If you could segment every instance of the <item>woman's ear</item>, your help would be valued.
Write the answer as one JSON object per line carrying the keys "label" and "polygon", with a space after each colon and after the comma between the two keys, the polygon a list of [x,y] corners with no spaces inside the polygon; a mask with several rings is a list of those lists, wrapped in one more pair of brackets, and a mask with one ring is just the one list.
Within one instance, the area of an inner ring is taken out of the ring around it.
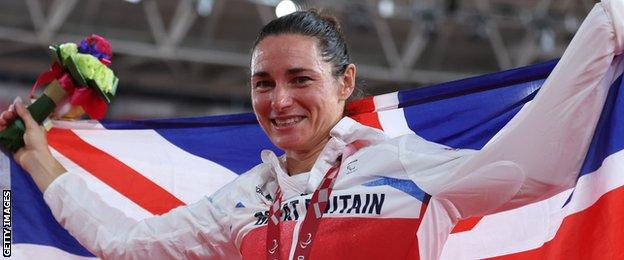
{"label": "woman's ear", "polygon": [[348,64],[343,75],[340,77],[341,81],[341,87],[339,95],[341,100],[346,100],[350,97],[353,92],[355,87],[356,67],[354,64]]}

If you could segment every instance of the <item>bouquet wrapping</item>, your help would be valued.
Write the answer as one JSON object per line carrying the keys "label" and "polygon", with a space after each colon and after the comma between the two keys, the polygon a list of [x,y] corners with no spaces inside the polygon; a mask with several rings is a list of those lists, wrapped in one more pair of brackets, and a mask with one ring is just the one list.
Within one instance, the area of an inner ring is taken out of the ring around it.
{"label": "bouquet wrapping", "polygon": [[[44,85],[44,91],[28,108],[34,119],[41,125],[52,113],[55,118],[73,119],[85,113],[92,119],[102,119],[116,92],[118,79],[110,68],[112,54],[109,42],[104,38],[94,34],[86,38],[78,44],[70,43],[48,46],[52,61],[50,69],[39,76],[29,94],[33,99],[35,90]],[[25,130],[24,122],[18,118],[0,132],[0,146],[9,151],[15,152],[24,145],[23,137]]]}

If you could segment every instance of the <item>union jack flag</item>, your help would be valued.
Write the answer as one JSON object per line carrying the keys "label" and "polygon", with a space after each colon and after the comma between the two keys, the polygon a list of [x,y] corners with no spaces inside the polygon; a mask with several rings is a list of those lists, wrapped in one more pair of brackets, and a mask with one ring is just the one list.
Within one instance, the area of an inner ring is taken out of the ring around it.
{"label": "union jack flag", "polygon": [[[209,194],[260,162],[259,152],[266,148],[281,153],[265,136],[252,113],[232,115],[154,120],[57,122],[48,136],[53,153],[65,167],[81,174],[89,188],[105,198],[111,206],[121,209],[128,216],[137,220],[164,213],[178,206],[194,202]],[[624,249],[619,241],[624,241],[624,113],[624,93],[620,76],[612,85],[596,131],[575,187],[542,201],[509,211],[465,220],[456,225],[443,251],[442,259],[521,258],[554,257],[564,259],[594,259],[624,257]],[[389,135],[417,134],[428,140],[459,148],[481,149],[537,93],[557,61],[545,63],[432,86],[374,96],[353,102],[348,107],[352,117],[364,124],[384,130]],[[0,154],[0,170],[3,174],[10,172],[10,187],[12,191],[12,210],[13,256],[25,258],[79,259],[94,257],[60,226],[53,217],[32,180],[14,162],[9,156]]]}

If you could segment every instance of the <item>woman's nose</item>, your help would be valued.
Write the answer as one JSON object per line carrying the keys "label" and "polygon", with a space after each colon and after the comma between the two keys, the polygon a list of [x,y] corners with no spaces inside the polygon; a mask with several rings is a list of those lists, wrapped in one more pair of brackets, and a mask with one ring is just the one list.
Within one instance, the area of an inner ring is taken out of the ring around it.
{"label": "woman's nose", "polygon": [[287,87],[283,86],[276,86],[273,93],[272,104],[272,108],[277,111],[280,111],[292,106],[293,102],[292,92]]}

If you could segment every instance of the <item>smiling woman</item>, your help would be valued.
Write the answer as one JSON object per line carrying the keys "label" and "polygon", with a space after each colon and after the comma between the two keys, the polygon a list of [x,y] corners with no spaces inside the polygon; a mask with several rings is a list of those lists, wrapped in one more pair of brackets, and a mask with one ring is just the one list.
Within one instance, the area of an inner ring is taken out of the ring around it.
{"label": "smiling woman", "polygon": [[207,198],[190,205],[179,207],[165,214],[138,222],[107,206],[100,197],[85,189],[86,185],[79,174],[66,171],[52,156],[47,146],[44,132],[34,122],[20,101],[0,115],[0,129],[19,114],[26,124],[25,146],[15,154],[16,161],[33,177],[56,219],[91,252],[104,258],[310,259],[437,259],[452,228],[460,219],[506,210],[547,198],[573,185],[596,124],[609,86],[616,76],[614,57],[624,49],[624,0],[605,1],[594,7],[537,97],[481,151],[455,149],[427,141],[413,134],[391,139],[379,130],[362,125],[343,115],[345,103],[355,89],[356,66],[350,63],[348,52],[336,20],[311,11],[300,11],[277,19],[263,27],[254,45],[251,61],[251,92],[254,111],[261,126],[273,143],[286,152],[280,157],[268,150],[261,153],[263,162]]}
{"label": "smiling woman", "polygon": [[262,127],[274,144],[285,151],[288,173],[295,174],[308,171],[329,139],[329,131],[342,117],[346,100],[351,94],[354,88],[355,66],[351,64],[347,65],[341,76],[334,76],[331,64],[323,60],[316,39],[312,37],[296,34],[284,34],[264,38],[254,49],[251,68],[252,72],[251,87],[252,104],[257,118]]}
{"label": "smiling woman", "polygon": [[355,65],[351,64],[346,45],[336,20],[330,17],[323,17],[315,11],[302,12],[272,21],[263,28],[254,44],[251,65],[251,89],[252,103],[257,119],[273,143],[286,152],[286,166],[288,173],[292,175],[309,171],[317,157],[329,139],[330,129],[342,118],[346,101],[351,95],[355,87]]}

